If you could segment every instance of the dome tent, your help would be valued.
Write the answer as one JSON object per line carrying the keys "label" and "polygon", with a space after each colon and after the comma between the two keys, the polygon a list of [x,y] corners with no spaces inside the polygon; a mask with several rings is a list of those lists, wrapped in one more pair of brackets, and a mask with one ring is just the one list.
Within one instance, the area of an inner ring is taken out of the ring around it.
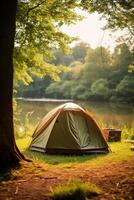
{"label": "dome tent", "polygon": [[56,154],[70,154],[101,153],[105,153],[109,152],[109,148],[108,145],[105,140],[103,134],[101,130],[94,119],[92,117],[89,112],[84,109],[78,105],[73,103],[67,103],[57,107],[48,113],[41,121],[38,125],[33,134],[33,138],[30,147],[31,150],[35,150],[40,152]]}

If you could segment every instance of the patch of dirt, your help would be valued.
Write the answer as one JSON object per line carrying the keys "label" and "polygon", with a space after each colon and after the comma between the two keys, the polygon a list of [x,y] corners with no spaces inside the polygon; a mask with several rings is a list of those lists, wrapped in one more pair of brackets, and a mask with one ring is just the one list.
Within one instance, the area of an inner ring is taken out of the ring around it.
{"label": "patch of dirt", "polygon": [[21,169],[15,171],[13,176],[11,180],[4,182],[5,181],[0,182],[0,200],[50,200],[49,195],[51,188],[59,184],[64,184],[68,179],[73,178],[81,179],[83,181],[88,181],[95,184],[103,190],[103,194],[92,198],[96,200],[134,200],[134,157],[130,160],[126,161],[125,160],[119,163],[110,163],[102,166],[92,167],[88,164],[80,164],[70,167],[51,166],[34,163],[23,163]]}

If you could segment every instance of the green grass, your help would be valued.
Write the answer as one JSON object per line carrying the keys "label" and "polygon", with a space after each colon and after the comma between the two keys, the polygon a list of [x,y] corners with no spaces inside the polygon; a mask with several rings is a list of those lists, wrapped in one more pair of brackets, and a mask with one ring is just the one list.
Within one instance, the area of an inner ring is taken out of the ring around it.
{"label": "green grass", "polygon": [[[105,165],[110,165],[113,163],[118,163],[121,161],[125,161],[131,159],[134,155],[134,151],[129,150],[131,145],[132,147],[132,144],[123,142],[123,139],[127,138],[123,136],[129,135],[129,130],[132,136],[133,134],[134,127],[130,130],[126,128],[124,130],[123,128],[122,142],[113,142],[109,143],[109,147],[111,148],[111,152],[107,154],[97,155],[87,155],[75,156],[51,155],[47,155],[42,153],[38,153],[33,151],[28,150],[28,147],[31,141],[31,137],[26,137],[17,139],[17,144],[19,148],[26,156],[30,158],[35,162],[34,165],[36,165],[36,170],[31,168],[31,173],[34,173],[40,177],[44,171],[37,167],[43,166],[46,170],[47,167],[52,167],[52,170],[57,167],[64,170],[70,170],[71,167],[78,165],[81,167],[85,166],[86,167],[99,167]],[[92,196],[98,195],[103,192],[97,187],[97,186],[90,183],[84,183],[79,180],[71,180],[66,183],[67,184],[61,185],[56,186],[58,187],[52,188],[51,189],[51,193],[50,195],[51,199],[56,200],[86,200],[86,199],[91,197]],[[25,168],[24,171],[22,174],[25,173]]]}
{"label": "green grass", "polygon": [[28,147],[30,143],[31,139],[31,137],[30,136],[26,136],[22,138],[17,139],[17,144],[19,148],[25,155],[29,157],[33,160],[37,162],[38,162],[50,165],[58,165],[64,167],[71,167],[72,165],[79,164],[89,164],[89,162],[91,166],[94,165],[99,165],[107,163],[116,162],[129,159],[130,157],[134,155],[134,152],[130,150],[130,148],[131,144],[130,144],[123,142],[124,139],[129,138],[128,135],[132,137],[134,133],[134,124],[132,127],[128,128],[124,126],[124,127],[122,130],[122,142],[113,142],[109,143],[109,145],[112,151],[111,153],[99,155],[91,155],[73,156],[53,155],[45,155],[45,154],[32,151],[28,150]]}
{"label": "green grass", "polygon": [[123,142],[117,142],[109,143],[110,148],[113,151],[107,154],[97,155],[89,155],[73,156],[53,155],[48,155],[41,153],[34,152],[27,149],[30,143],[31,138],[29,137],[28,137],[26,138],[17,139],[17,144],[19,148],[25,155],[29,157],[33,160],[37,162],[38,162],[51,165],[58,165],[64,167],[70,167],[77,164],[89,164],[90,162],[90,166],[95,165],[101,165],[101,164],[118,162],[124,160],[130,159],[134,154],[134,152],[130,150],[130,148],[131,144]]}
{"label": "green grass", "polygon": [[70,180],[65,184],[63,185],[59,185],[54,188],[51,188],[51,192],[50,197],[54,200],[85,200],[87,196],[88,197],[96,196],[102,193],[102,191],[94,184],[89,183],[85,182],[84,183],[80,180],[79,179],[75,179],[74,180]]}
{"label": "green grass", "polygon": [[19,148],[22,152],[26,151],[26,150],[30,144],[31,140],[31,137],[24,137],[22,138],[18,138],[17,137],[16,142]]}

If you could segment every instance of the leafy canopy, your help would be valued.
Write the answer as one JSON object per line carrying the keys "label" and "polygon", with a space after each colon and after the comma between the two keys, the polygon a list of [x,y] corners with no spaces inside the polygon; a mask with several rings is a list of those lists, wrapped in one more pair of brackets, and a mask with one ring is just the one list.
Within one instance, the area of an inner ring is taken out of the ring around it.
{"label": "leafy canopy", "polygon": [[80,1],[72,0],[39,0],[19,0],[18,5],[16,28],[15,50],[14,55],[15,70],[16,72],[15,74],[16,80],[22,80],[25,84],[29,84],[32,80],[31,78],[31,74],[35,74],[41,77],[46,74],[57,80],[58,78],[57,74],[59,74],[64,68],[56,67],[49,64],[48,63],[49,60],[52,59],[53,55],[52,53],[53,49],[62,48],[65,52],[69,50],[68,45],[75,39],[70,37],[66,34],[61,31],[61,26],[64,24],[70,24],[74,23],[78,20],[82,19],[80,15],[78,15],[75,8],[79,8],[81,6]]}
{"label": "leafy canopy", "polygon": [[[134,38],[134,1],[132,0],[91,0],[18,0],[17,22],[16,23],[17,28],[16,30],[15,49],[14,56],[15,70],[15,74],[16,80],[20,80],[27,84],[28,84],[32,81],[31,74],[37,75],[42,77],[47,74],[56,80],[58,79],[58,75],[61,71],[66,69],[63,67],[56,67],[53,65],[46,64],[53,58],[53,49],[61,49],[65,52],[69,51],[68,45],[75,39],[70,37],[66,34],[61,31],[61,27],[65,24],[69,25],[76,22],[77,20],[81,20],[82,18],[76,10],[81,9],[88,11],[90,13],[97,11],[103,17],[107,19],[108,23],[106,28],[110,28],[114,29],[118,28],[122,29],[126,29],[127,33],[125,39],[130,45],[133,50]],[[83,55],[79,61],[84,62],[83,58],[85,54],[83,50]],[[77,54],[72,55],[75,57],[79,56],[79,52],[82,55],[81,51],[77,52]],[[72,60],[72,57],[68,58]]]}
{"label": "leafy canopy", "polygon": [[84,9],[86,9],[91,13],[98,11],[97,12],[102,15],[103,18],[107,19],[107,23],[108,21],[106,28],[119,29],[125,29],[126,33],[122,39],[123,39],[130,45],[133,50],[134,46],[134,5],[134,1],[132,0],[91,0],[82,0],[82,2]]}

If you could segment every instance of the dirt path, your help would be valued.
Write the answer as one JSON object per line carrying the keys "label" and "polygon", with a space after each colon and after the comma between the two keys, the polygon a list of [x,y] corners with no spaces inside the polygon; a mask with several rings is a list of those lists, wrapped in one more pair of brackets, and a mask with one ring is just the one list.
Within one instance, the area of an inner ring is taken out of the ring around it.
{"label": "dirt path", "polygon": [[0,200],[48,200],[48,194],[50,191],[50,187],[66,182],[70,178],[79,178],[84,181],[88,181],[94,183],[102,189],[104,193],[92,199],[99,200],[134,200],[134,158],[130,159],[132,160],[127,161],[123,161],[117,164],[114,163],[96,167],[94,168],[89,165],[91,164],[81,164],[70,167],[51,166],[45,166],[33,163],[24,163],[23,168],[15,172],[14,176],[13,176],[12,180],[5,182],[0,182]]}

